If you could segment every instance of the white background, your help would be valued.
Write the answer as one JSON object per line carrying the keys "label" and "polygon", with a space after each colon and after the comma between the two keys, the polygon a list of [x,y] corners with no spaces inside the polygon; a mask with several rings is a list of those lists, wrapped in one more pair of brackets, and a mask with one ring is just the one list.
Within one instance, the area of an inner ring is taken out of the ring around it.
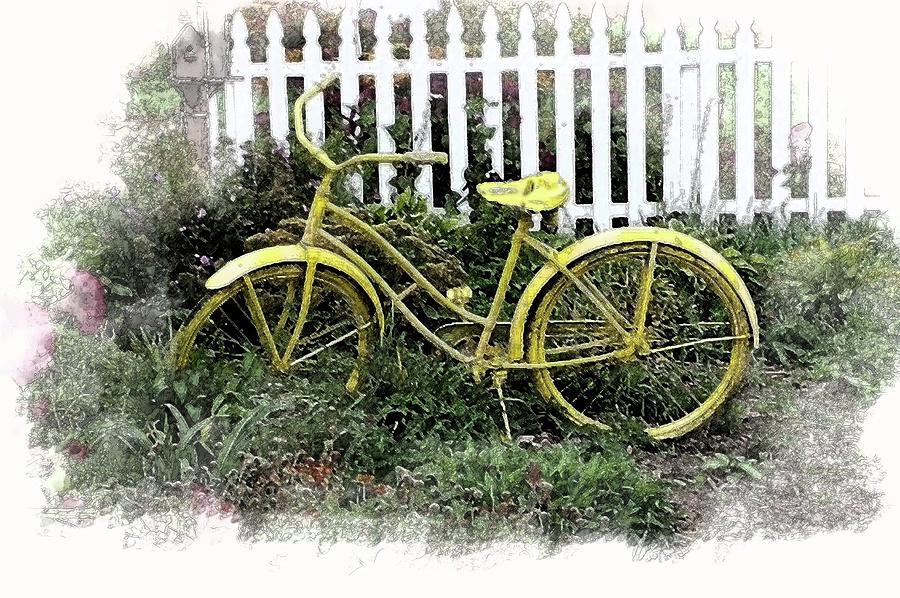
{"label": "white background", "polygon": [[[312,544],[252,545],[204,540],[182,551],[160,548],[122,549],[122,532],[99,527],[60,533],[40,529],[38,514],[42,498],[37,481],[24,476],[29,457],[24,421],[14,416],[16,387],[8,380],[0,381],[0,456],[3,475],[0,535],[6,595],[113,595],[261,592],[277,588],[287,595],[353,589],[367,594],[448,593],[462,590],[510,594],[554,592],[711,595],[755,593],[765,588],[778,595],[790,592],[867,595],[888,593],[896,577],[900,463],[895,430],[900,418],[896,388],[888,392],[869,413],[862,450],[879,457],[885,472],[886,511],[863,534],[834,533],[803,541],[753,542],[730,547],[701,546],[683,560],[667,563],[633,562],[630,549],[614,544],[573,547],[557,557],[536,561],[525,548],[508,547],[468,560],[421,558],[415,548],[388,546],[378,549],[338,545],[322,556]],[[109,141],[99,121],[121,113],[127,97],[122,75],[151,50],[153,42],[173,39],[181,10],[194,11],[191,2],[97,1],[20,3],[2,8],[0,99],[2,106],[2,216],[0,222],[0,293],[15,295],[17,257],[37,246],[41,234],[32,211],[70,181],[106,181],[109,172],[101,157]],[[753,15],[787,32],[798,49],[830,54],[855,66],[846,86],[870,120],[869,161],[878,190],[892,198],[897,197],[897,112],[896,59],[896,16],[875,2],[854,1],[840,7],[830,2],[753,3]],[[673,15],[693,16],[703,6],[723,15],[742,9],[739,3],[656,3],[646,8],[651,17]],[[2,334],[5,357],[16,350],[15,338]]]}

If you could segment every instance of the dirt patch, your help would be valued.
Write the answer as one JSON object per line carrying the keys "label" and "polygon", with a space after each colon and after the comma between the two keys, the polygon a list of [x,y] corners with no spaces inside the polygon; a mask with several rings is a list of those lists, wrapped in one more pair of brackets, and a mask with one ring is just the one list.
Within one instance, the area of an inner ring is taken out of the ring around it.
{"label": "dirt patch", "polygon": [[[683,553],[695,542],[713,540],[728,543],[759,537],[770,539],[804,538],[817,533],[841,530],[861,531],[877,516],[882,506],[879,484],[883,475],[874,459],[863,454],[859,448],[866,411],[861,409],[858,393],[846,383],[828,380],[798,387],[789,408],[773,416],[758,411],[763,393],[747,392],[736,398],[747,411],[735,431],[728,435],[697,435],[679,445],[677,450],[641,455],[641,462],[673,484],[673,501],[685,516],[679,527],[677,539],[669,548]],[[718,466],[726,460],[717,455],[727,455],[729,466]],[[740,468],[742,463],[750,464],[747,469]]]}

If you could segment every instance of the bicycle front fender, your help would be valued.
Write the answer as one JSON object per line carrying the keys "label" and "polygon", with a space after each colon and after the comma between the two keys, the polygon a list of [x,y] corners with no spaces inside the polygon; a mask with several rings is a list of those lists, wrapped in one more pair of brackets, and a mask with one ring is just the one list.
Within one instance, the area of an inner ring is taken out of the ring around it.
{"label": "bicycle front fender", "polygon": [[344,257],[325,249],[297,244],[267,247],[244,254],[228,262],[206,281],[206,289],[216,290],[226,287],[243,276],[264,267],[285,263],[312,263],[330,268],[347,276],[368,296],[375,310],[381,332],[384,333],[384,316],[379,297],[374,286],[367,276],[356,266]]}
{"label": "bicycle front fender", "polygon": [[[628,227],[615,229],[586,237],[568,246],[558,253],[559,262],[566,266],[594,251],[619,244],[631,242],[655,242],[683,249],[703,260],[714,268],[726,279],[740,299],[748,318],[753,337],[753,348],[759,345],[759,331],[758,318],[752,298],[745,284],[733,266],[719,253],[698,239],[671,229],[654,227]],[[510,358],[514,360],[522,359],[524,353],[524,337],[526,324],[530,318],[538,298],[542,295],[545,285],[559,273],[558,269],[551,263],[546,263],[536,274],[527,286],[517,304],[511,324],[510,335]]]}

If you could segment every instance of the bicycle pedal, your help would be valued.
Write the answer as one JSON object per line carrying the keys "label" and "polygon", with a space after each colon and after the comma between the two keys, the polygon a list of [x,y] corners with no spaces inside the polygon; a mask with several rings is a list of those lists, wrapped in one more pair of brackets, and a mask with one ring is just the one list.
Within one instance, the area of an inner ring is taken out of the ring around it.
{"label": "bicycle pedal", "polygon": [[446,296],[451,302],[463,308],[473,296],[472,289],[467,285],[460,286],[447,289]]}

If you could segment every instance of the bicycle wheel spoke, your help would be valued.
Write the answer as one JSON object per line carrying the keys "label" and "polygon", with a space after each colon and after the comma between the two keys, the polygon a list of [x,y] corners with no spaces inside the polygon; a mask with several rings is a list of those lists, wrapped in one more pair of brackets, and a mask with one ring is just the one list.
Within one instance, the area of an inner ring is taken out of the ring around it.
{"label": "bicycle wheel spoke", "polygon": [[307,266],[301,297],[299,313],[291,336],[285,349],[283,359],[286,363],[290,358],[299,339],[307,319],[309,312],[315,272],[315,262],[310,262]]}
{"label": "bicycle wheel spoke", "polygon": [[649,352],[652,354],[675,350],[691,346],[697,345],[746,339],[750,337],[749,333],[741,335],[737,335],[720,337],[703,339],[697,339],[669,346],[651,349]]}
{"label": "bicycle wheel spoke", "polygon": [[651,298],[651,291],[658,247],[658,243],[652,243],[647,259],[642,269],[640,283],[639,291],[635,313],[634,324],[635,333],[639,335],[643,332],[645,326],[647,314]]}
{"label": "bicycle wheel spoke", "polygon": [[260,338],[260,341],[267,350],[272,361],[277,365],[281,365],[281,357],[280,357],[257,295],[256,291],[249,276],[244,275],[244,295],[254,323]]}
{"label": "bicycle wheel spoke", "polygon": [[292,308],[297,284],[297,278],[291,278],[288,283],[288,286],[282,312],[277,322],[273,336],[278,337],[284,329],[288,319],[291,308]]}
{"label": "bicycle wheel spoke", "polygon": [[292,367],[320,353],[325,350],[342,342],[364,330],[370,326],[372,322],[370,322],[359,328],[356,328],[345,334],[320,347],[315,350],[310,352],[294,361],[290,365]]}

